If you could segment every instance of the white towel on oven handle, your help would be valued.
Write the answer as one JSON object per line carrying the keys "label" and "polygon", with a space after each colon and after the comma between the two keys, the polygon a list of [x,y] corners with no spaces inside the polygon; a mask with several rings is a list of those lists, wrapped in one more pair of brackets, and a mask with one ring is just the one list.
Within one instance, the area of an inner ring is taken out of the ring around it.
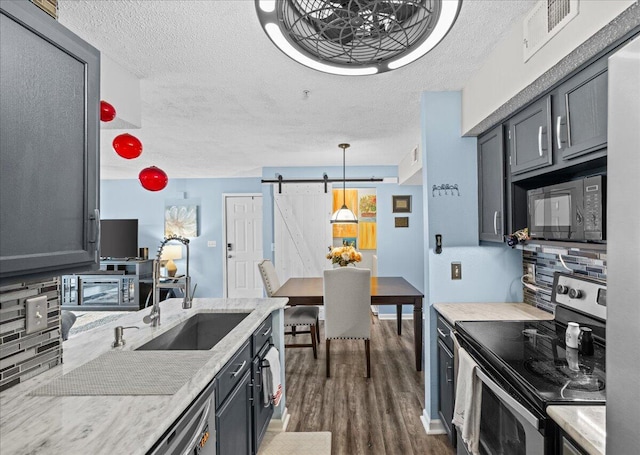
{"label": "white towel on oven handle", "polygon": [[462,440],[464,441],[471,455],[475,455],[479,454],[480,415],[481,408],[482,388],[482,382],[477,376],[475,371],[478,367],[476,363],[467,352],[462,348],[458,348],[458,370],[454,410],[454,414],[452,423],[458,427],[460,431]]}
{"label": "white towel on oven handle", "polygon": [[281,375],[280,355],[278,350],[273,345],[267,352],[264,359],[267,365],[263,365],[262,373],[263,377],[263,401],[265,405],[271,403],[275,406],[279,405],[282,395],[282,387],[280,379]]}

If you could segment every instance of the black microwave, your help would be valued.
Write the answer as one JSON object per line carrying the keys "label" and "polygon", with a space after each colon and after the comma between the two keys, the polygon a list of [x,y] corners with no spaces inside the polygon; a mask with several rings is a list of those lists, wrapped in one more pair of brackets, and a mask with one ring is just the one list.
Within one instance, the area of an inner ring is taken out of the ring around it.
{"label": "black microwave", "polygon": [[528,211],[528,226],[530,238],[535,239],[604,242],[606,238],[605,227],[606,204],[605,181],[606,177],[602,174],[527,191]]}

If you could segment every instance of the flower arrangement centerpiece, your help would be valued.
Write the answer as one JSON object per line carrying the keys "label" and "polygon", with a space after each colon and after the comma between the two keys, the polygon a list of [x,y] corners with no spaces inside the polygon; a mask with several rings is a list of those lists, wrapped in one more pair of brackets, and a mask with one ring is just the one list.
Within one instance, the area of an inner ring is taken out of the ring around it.
{"label": "flower arrangement centerpiece", "polygon": [[361,253],[356,250],[353,245],[346,245],[346,244],[340,247],[333,247],[329,246],[329,252],[326,257],[331,260],[332,264],[338,264],[341,266],[346,266],[352,263],[359,262],[363,259]]}

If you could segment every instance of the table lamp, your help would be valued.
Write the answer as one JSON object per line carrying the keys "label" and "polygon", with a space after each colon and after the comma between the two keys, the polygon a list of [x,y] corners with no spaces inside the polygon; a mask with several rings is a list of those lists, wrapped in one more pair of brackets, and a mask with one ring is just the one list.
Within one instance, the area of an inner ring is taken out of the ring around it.
{"label": "table lamp", "polygon": [[182,259],[182,245],[165,245],[162,252],[161,259],[166,269],[168,276],[173,277],[175,276],[177,271],[177,267],[173,260],[177,260]]}

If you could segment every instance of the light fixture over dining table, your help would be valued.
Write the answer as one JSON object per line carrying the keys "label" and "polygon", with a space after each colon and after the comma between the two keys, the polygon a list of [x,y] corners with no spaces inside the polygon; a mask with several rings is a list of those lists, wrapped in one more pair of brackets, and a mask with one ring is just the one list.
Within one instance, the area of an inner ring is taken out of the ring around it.
{"label": "light fixture over dining table", "polygon": [[337,224],[358,223],[357,216],[346,205],[346,198],[345,194],[346,192],[345,161],[345,151],[351,145],[347,143],[342,143],[338,145],[343,151],[343,203],[342,207],[332,214],[330,221],[331,224]]}

